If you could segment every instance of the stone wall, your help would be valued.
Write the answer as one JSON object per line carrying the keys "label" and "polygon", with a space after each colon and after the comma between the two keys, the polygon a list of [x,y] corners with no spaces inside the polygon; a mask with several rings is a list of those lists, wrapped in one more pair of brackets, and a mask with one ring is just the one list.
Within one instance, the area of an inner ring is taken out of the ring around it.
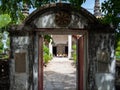
{"label": "stone wall", "polygon": [[10,90],[28,90],[29,84],[28,79],[29,81],[29,66],[28,68],[29,64],[29,58],[28,51],[29,41],[28,37],[24,37],[23,36],[19,37],[11,37],[11,53],[12,51],[10,58]]}
{"label": "stone wall", "polygon": [[[88,51],[89,55],[89,64],[88,81],[88,90],[114,90],[114,83],[115,67],[115,61],[114,52],[115,38],[114,34],[110,33],[89,33],[89,48],[88,46],[89,53]],[[104,69],[101,69],[102,68]]]}

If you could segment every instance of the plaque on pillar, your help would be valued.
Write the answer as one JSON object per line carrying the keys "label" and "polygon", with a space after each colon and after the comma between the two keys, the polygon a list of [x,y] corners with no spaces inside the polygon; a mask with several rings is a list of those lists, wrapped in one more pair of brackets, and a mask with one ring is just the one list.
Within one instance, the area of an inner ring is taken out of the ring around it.
{"label": "plaque on pillar", "polygon": [[102,73],[109,72],[109,65],[110,61],[108,60],[110,60],[109,56],[110,57],[108,52],[106,50],[102,50],[98,49],[97,54],[97,71]]}
{"label": "plaque on pillar", "polygon": [[22,52],[18,53],[15,53],[15,72],[20,73],[25,73],[26,71],[26,53],[24,52],[20,53]]}

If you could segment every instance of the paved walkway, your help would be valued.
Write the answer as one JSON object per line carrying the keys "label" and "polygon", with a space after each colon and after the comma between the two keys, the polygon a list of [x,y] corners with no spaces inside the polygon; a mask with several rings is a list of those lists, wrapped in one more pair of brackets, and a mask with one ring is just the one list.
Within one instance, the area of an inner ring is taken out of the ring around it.
{"label": "paved walkway", "polygon": [[44,90],[76,90],[76,69],[74,65],[73,66],[73,62],[72,60],[68,60],[68,58],[53,58],[53,60],[46,66],[48,67],[44,67]]}

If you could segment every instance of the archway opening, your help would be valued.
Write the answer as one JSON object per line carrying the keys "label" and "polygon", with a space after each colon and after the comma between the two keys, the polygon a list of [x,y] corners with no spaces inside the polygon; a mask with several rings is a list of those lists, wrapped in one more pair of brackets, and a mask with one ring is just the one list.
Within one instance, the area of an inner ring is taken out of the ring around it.
{"label": "archway opening", "polygon": [[[44,31],[43,33],[41,30],[42,35],[50,34],[53,38],[55,35],[55,40],[57,35],[58,39],[56,43],[54,40],[52,44],[49,43],[48,45],[49,49],[53,56],[52,62],[51,60],[46,66],[41,68],[44,68],[40,70],[43,70],[43,72],[41,71],[39,72],[40,76],[39,80],[40,88],[44,88],[40,90],[50,90],[51,87],[51,90],[57,89],[55,90],[67,90],[65,89],[72,90],[82,90],[84,88],[86,89],[87,82],[86,79],[87,72],[83,72],[83,71],[87,71],[87,64],[86,66],[87,61],[85,57],[86,56],[87,58],[87,52],[86,54],[87,46],[87,33],[82,31],[78,31],[77,34],[74,30],[74,32],[70,32],[73,30],[67,31],[65,31],[64,34],[59,31],[58,32],[56,28],[56,31],[50,32]],[[63,37],[63,41],[60,41],[59,35]],[[76,48],[73,53],[73,47],[75,44]],[[44,52],[43,50],[39,49],[39,54],[41,51],[44,55],[43,51]],[[73,60],[74,56],[72,56],[75,55],[76,59],[77,60]],[[56,57],[54,54],[55,51],[52,50],[56,50]],[[65,35],[67,38],[67,40],[64,39]],[[81,38],[84,37],[84,38],[81,42]],[[41,63],[41,60],[44,60],[42,59],[38,61]],[[43,56],[39,56],[40,59]],[[40,44],[44,42],[40,42],[39,42]],[[66,56],[66,52],[67,50],[67,55]],[[40,66],[39,64],[40,68],[42,67]],[[51,67],[53,69],[50,69]],[[43,73],[43,75],[40,74]],[[64,42],[66,43],[61,43]],[[85,44],[85,46],[83,45]],[[46,78],[47,76],[47,80]],[[84,42],[85,40],[85,43]],[[67,49],[66,48],[67,46]],[[56,63],[58,64],[55,64]],[[49,67],[50,65],[50,68]],[[42,83],[44,84],[41,84]]]}
{"label": "archway opening", "polygon": [[[77,60],[77,47],[76,49],[77,43],[77,37],[74,37],[77,35],[49,35],[52,37],[53,41],[45,46],[48,46],[50,53],[53,57],[52,58],[43,68],[44,69],[43,72],[44,76],[43,74],[43,89],[46,90],[76,90],[77,88],[77,66],[76,62],[77,64],[76,58]],[[46,53],[43,53],[43,57],[44,55]]]}

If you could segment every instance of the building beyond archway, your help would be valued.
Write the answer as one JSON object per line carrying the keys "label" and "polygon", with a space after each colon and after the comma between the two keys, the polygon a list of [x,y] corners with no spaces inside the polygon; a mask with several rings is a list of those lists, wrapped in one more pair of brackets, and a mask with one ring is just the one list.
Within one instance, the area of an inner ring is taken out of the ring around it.
{"label": "building beyond archway", "polygon": [[[108,25],[103,25],[99,22],[98,22],[96,18],[86,10],[82,7],[79,11],[73,6],[69,4],[60,3],[57,4],[50,4],[39,8],[30,15],[29,16],[21,25],[16,26],[12,26],[10,30],[9,29],[10,34],[11,46],[10,45],[11,51],[10,59],[11,63],[11,73],[10,80],[11,78],[10,86],[11,90],[43,90],[43,59],[42,50],[43,35],[48,34],[59,35],[66,35],[73,34],[78,35],[78,50],[77,48],[78,54],[78,59],[77,57],[78,63],[78,83],[77,81],[78,90],[114,90],[114,64],[115,60],[114,55],[114,40],[115,38],[114,33],[114,29],[110,28],[110,26]],[[110,77],[109,79],[107,78]]]}

